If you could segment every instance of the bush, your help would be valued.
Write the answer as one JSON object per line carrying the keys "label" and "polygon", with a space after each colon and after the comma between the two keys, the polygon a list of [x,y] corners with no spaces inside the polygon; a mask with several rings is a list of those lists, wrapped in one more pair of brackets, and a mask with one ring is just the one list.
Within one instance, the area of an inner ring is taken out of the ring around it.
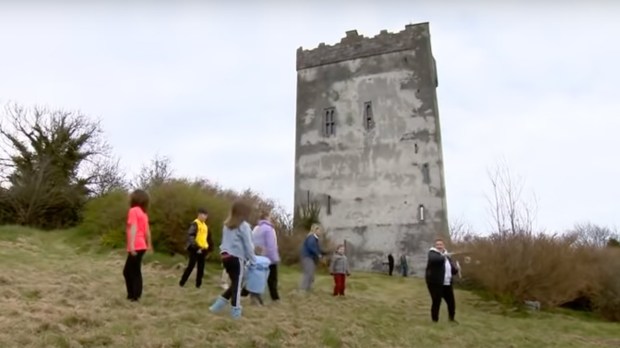
{"label": "bush", "polygon": [[94,236],[99,236],[102,245],[114,248],[124,247],[125,243],[126,234],[125,230],[128,206],[128,193],[121,190],[117,190],[108,193],[87,202],[83,211],[83,220],[80,228],[87,234]]}
{"label": "bush", "polygon": [[295,207],[294,216],[294,226],[302,230],[309,231],[313,223],[319,223],[319,219],[321,208],[318,202],[313,201],[306,204],[302,204]]}
{"label": "bush", "polygon": [[488,237],[478,237],[459,245],[459,249],[468,251],[475,261],[468,263],[461,262],[464,275],[470,278],[473,282],[503,301],[512,301],[521,303],[526,300],[540,301],[543,306],[554,307],[574,300],[586,294],[590,294],[598,290],[598,275],[593,265],[599,265],[599,256],[590,249],[575,245],[574,239],[552,235],[523,233],[494,234]]}
{"label": "bush", "polygon": [[[216,249],[220,244],[223,223],[227,216],[232,202],[237,199],[245,199],[256,208],[249,222],[255,225],[259,210],[273,210],[273,203],[248,190],[241,194],[237,194],[229,190],[223,190],[207,182],[199,180],[193,181],[182,179],[169,179],[150,186],[149,192],[151,199],[149,211],[149,216],[154,247],[158,251],[172,254],[185,252],[187,229],[196,216],[196,210],[200,207],[205,207],[209,212],[208,226]],[[117,248],[125,246],[125,230],[128,205],[128,191],[114,191],[92,199],[87,204],[83,212],[83,222],[81,226],[85,233],[99,237],[102,244],[109,247]],[[291,236],[292,225],[289,217],[281,208],[273,211],[275,229],[281,237],[281,243],[287,244],[287,238]],[[299,244],[292,249],[298,254]],[[281,245],[280,250],[286,250]]]}
{"label": "bush", "polygon": [[599,274],[599,283],[600,281],[599,291],[592,295],[593,308],[605,318],[612,321],[620,321],[620,271],[620,250],[616,248],[609,248],[606,250],[602,250],[603,257],[601,259]]}
{"label": "bush", "polygon": [[210,195],[205,192],[199,183],[193,183],[186,180],[174,180],[152,188],[150,192],[151,198],[151,206],[149,214],[151,224],[154,249],[171,253],[184,253],[186,244],[187,236],[186,232],[189,225],[195,218],[197,209],[204,206],[209,212],[208,227],[216,248],[220,245],[223,222],[227,216],[231,202],[216,195]]}

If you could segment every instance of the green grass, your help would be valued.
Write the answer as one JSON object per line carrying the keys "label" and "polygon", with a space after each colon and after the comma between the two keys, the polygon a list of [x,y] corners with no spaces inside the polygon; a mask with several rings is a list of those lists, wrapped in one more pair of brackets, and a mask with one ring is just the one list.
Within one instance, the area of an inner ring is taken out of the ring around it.
{"label": "green grass", "polygon": [[76,230],[68,231],[42,232],[16,227],[0,227],[0,347],[477,347],[620,347],[620,326],[568,311],[540,312],[517,312],[467,291],[456,291],[458,326],[450,325],[443,307],[439,324],[431,324],[429,318],[429,297],[422,280],[372,274],[355,273],[349,280],[347,298],[334,298],[330,296],[331,279],[325,275],[318,276],[314,293],[306,296],[295,291],[300,274],[293,268],[284,268],[281,273],[282,304],[257,308],[245,303],[243,319],[233,322],[226,313],[213,316],[207,308],[220,290],[217,286],[221,270],[217,264],[208,264],[206,284],[199,290],[190,286],[182,289],[177,285],[184,259],[162,255],[147,255],[143,269],[145,284],[143,300],[138,304],[126,302],[122,271],[124,256],[122,250],[110,251],[95,247],[96,243]]}

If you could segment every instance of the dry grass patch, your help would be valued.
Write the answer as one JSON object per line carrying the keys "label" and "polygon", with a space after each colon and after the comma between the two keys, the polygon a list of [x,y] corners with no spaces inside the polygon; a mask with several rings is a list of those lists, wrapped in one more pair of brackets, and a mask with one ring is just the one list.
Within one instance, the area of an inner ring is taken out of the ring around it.
{"label": "dry grass patch", "polygon": [[318,276],[315,293],[307,295],[295,291],[299,275],[296,269],[282,269],[282,304],[257,308],[246,304],[244,318],[238,321],[231,320],[227,313],[213,316],[207,309],[213,299],[221,291],[217,287],[220,271],[216,265],[208,264],[206,284],[199,290],[190,286],[182,289],[177,285],[181,270],[167,265],[160,257],[147,256],[147,261],[158,257],[159,263],[148,263],[144,268],[145,287],[143,299],[139,304],[126,302],[122,274],[123,256],[117,253],[105,254],[78,253],[75,247],[62,241],[59,233],[36,233],[1,242],[0,255],[0,347],[456,347],[616,347],[620,345],[620,335],[617,325],[567,314],[539,313],[513,313],[492,302],[484,301],[469,292],[457,291],[457,315],[462,325],[452,326],[446,322],[446,309],[442,307],[442,321],[436,325],[431,324],[429,318],[429,299],[423,283],[418,280],[367,274],[354,274],[349,280],[347,298],[330,297],[331,279],[326,276]]}

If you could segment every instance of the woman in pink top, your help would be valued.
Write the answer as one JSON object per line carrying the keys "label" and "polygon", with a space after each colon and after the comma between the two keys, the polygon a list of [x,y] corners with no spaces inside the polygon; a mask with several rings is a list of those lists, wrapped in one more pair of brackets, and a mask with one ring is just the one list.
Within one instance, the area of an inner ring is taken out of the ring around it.
{"label": "woman in pink top", "polygon": [[147,210],[149,202],[149,196],[144,190],[136,190],[130,196],[130,207],[128,215],[126,231],[127,249],[128,254],[123,273],[125,279],[127,291],[127,298],[131,301],[138,301],[141,296],[143,287],[141,269],[142,257],[147,250],[152,250],[151,245],[151,238]]}

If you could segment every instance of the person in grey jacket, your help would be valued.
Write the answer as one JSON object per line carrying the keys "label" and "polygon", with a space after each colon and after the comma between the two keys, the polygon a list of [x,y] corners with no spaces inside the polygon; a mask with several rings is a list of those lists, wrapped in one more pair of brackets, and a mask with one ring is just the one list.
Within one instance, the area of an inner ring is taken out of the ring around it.
{"label": "person in grey jacket", "polygon": [[331,259],[329,268],[330,272],[334,279],[334,285],[333,296],[344,296],[345,292],[346,284],[346,279],[350,274],[349,265],[348,260],[345,254],[345,249],[344,245],[339,245]]}
{"label": "person in grey jacket", "polygon": [[240,303],[245,262],[256,263],[256,257],[251,238],[252,229],[247,221],[251,213],[251,206],[242,201],[237,201],[233,203],[230,214],[224,224],[222,236],[222,242],[220,246],[220,254],[223,265],[230,278],[230,286],[218,297],[209,310],[214,313],[221,311],[230,302],[232,306],[231,313],[232,317],[236,319],[241,317],[242,311]]}

